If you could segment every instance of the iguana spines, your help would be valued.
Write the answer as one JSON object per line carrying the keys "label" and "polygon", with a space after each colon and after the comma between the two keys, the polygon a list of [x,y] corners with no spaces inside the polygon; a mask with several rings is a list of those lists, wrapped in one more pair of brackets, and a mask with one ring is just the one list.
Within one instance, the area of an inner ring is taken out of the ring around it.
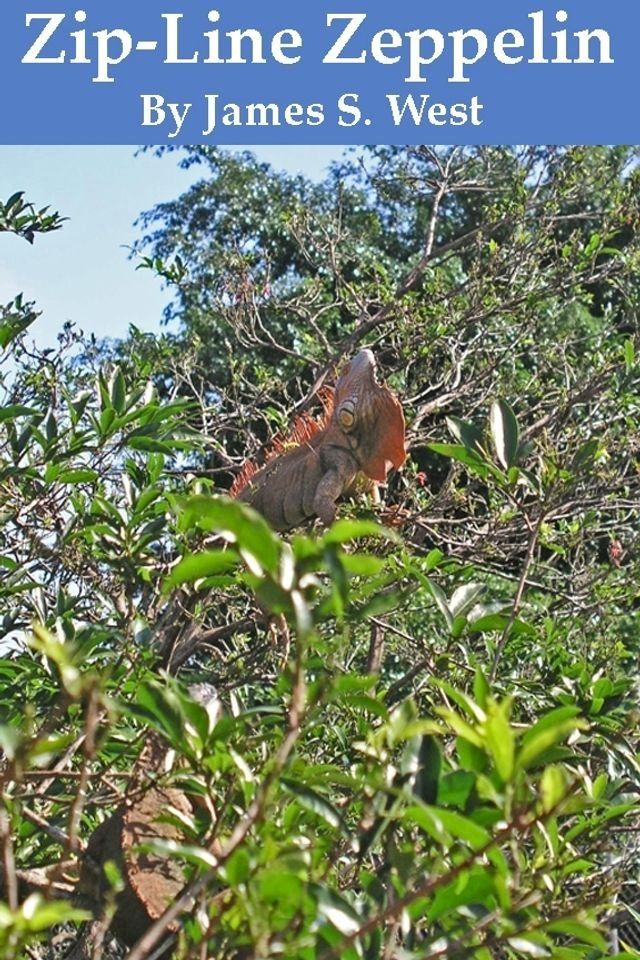
{"label": "iguana spines", "polygon": [[296,417],[290,429],[284,434],[277,434],[265,450],[263,467],[258,467],[253,460],[248,459],[244,462],[231,487],[229,493],[230,497],[244,499],[240,496],[246,488],[250,486],[252,480],[268,463],[302,445],[309,443],[313,437],[325,428],[329,422],[333,408],[334,390],[326,386],[318,395],[323,407],[322,412],[316,415],[306,412]]}

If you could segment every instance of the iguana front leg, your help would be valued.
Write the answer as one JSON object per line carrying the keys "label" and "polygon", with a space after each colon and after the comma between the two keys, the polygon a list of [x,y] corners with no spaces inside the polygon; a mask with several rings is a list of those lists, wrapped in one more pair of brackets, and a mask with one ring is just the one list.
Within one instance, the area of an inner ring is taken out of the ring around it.
{"label": "iguana front leg", "polygon": [[353,470],[349,470],[344,466],[338,465],[327,472],[322,476],[315,493],[313,504],[313,511],[324,526],[330,526],[335,519],[337,510],[336,502],[342,495],[349,484],[353,479],[354,474]]}
{"label": "iguana front leg", "polygon": [[330,526],[335,519],[337,508],[336,502],[343,492],[343,481],[336,469],[332,469],[322,477],[316,490],[313,503],[313,512],[320,520],[324,526]]}

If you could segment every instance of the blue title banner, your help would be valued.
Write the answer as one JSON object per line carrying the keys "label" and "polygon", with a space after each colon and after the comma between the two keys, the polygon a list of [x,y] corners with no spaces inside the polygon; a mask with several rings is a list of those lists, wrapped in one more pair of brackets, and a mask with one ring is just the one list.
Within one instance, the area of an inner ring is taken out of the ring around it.
{"label": "blue title banner", "polygon": [[5,0],[0,8],[0,142],[7,144],[132,143],[310,144],[315,143],[638,143],[637,67],[640,6],[627,0],[555,0],[508,0],[373,3],[360,0],[302,3],[204,0]]}

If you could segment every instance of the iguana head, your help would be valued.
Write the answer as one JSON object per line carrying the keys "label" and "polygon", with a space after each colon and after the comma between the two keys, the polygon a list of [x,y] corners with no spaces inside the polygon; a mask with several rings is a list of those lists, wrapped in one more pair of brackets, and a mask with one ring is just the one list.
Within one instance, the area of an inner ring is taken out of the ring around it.
{"label": "iguana head", "polygon": [[370,349],[364,349],[357,354],[345,369],[336,386],[334,396],[332,420],[348,438],[350,448],[358,460],[361,469],[371,480],[384,483],[390,465],[400,468],[406,459],[404,414],[398,398],[384,385],[377,382],[375,357]]}

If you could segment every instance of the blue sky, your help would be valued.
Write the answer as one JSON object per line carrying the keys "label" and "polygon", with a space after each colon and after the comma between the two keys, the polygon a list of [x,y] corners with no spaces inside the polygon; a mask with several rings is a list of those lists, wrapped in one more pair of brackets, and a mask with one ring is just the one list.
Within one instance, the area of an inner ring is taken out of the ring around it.
{"label": "blue sky", "polygon": [[[87,333],[94,332],[97,336],[124,336],[132,322],[144,330],[157,330],[168,295],[150,271],[136,271],[126,249],[140,235],[133,224],[139,213],[160,201],[174,198],[202,173],[178,169],[179,154],[169,155],[159,159],[149,154],[137,155],[134,147],[103,146],[27,147],[0,146],[0,196],[4,201],[15,191],[24,190],[28,199],[38,206],[49,205],[70,219],[61,231],[37,238],[33,247],[15,236],[0,233],[0,303],[6,303],[20,291],[43,312],[31,329],[31,335],[40,347],[53,345],[64,321],[71,320]],[[282,147],[255,147],[255,154],[279,168],[320,178],[331,161],[341,155],[343,148],[334,146]]]}

